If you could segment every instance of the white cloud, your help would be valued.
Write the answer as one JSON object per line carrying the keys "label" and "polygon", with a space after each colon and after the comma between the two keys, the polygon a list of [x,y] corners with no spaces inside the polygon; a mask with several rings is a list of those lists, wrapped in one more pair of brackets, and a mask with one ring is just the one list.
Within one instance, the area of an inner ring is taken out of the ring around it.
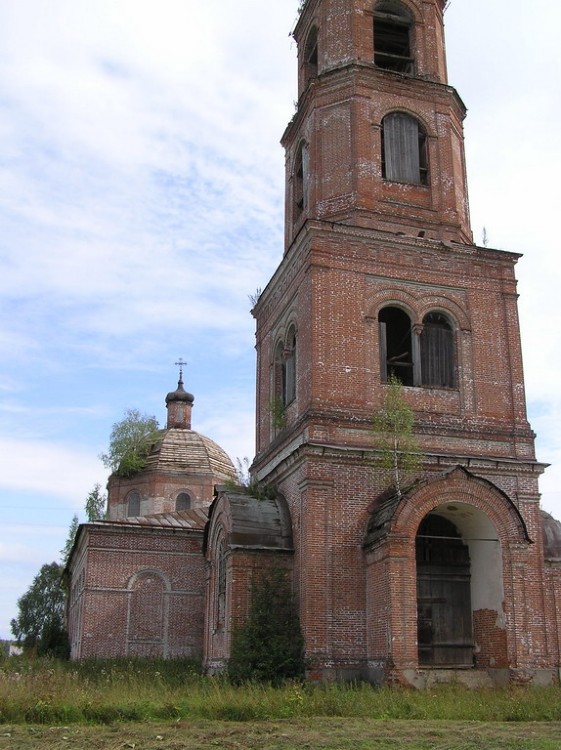
{"label": "white cloud", "polygon": [[[103,479],[105,472],[96,456],[92,456],[91,449],[80,448],[75,445],[66,445],[30,440],[12,440],[4,438],[0,440],[0,486],[3,490],[32,491],[48,497],[68,501],[78,509],[82,508],[87,495],[95,483]],[[50,507],[45,502],[45,511]]]}
{"label": "white cloud", "polygon": [[[35,526],[31,524],[4,525],[2,532],[5,538],[0,540],[0,564],[17,565],[22,564],[40,567],[45,561],[43,544],[57,542],[61,534],[67,533],[67,527],[48,527],[43,524]],[[18,590],[18,575],[13,575],[10,580],[3,577],[2,589],[12,588]]]}

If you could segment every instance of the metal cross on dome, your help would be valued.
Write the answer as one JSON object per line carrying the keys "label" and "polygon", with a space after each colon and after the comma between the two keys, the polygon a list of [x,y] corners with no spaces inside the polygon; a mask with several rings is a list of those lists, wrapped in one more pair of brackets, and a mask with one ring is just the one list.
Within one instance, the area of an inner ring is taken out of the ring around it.
{"label": "metal cross on dome", "polygon": [[179,380],[182,381],[183,367],[189,363],[185,362],[181,356],[178,361],[176,361],[174,365],[179,366]]}

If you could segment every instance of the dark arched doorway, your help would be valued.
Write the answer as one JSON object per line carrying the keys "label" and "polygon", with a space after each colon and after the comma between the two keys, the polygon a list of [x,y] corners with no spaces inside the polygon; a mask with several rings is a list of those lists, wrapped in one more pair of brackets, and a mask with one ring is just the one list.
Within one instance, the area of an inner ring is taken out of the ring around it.
{"label": "dark arched doorway", "polygon": [[418,643],[419,666],[461,667],[473,666],[473,633],[470,583],[471,569],[469,549],[455,525],[444,517],[431,512],[420,524],[416,538]]}

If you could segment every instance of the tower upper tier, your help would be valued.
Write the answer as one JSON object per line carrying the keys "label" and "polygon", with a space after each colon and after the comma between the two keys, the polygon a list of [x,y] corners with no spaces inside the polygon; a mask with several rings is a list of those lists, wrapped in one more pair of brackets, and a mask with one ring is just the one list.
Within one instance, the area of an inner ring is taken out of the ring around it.
{"label": "tower upper tier", "polygon": [[293,34],[298,45],[298,107],[282,139],[286,152],[286,247],[288,251],[307,219],[333,221],[408,234],[424,231],[428,237],[471,244],[463,139],[464,104],[447,82],[443,21],[443,0],[306,0]]}

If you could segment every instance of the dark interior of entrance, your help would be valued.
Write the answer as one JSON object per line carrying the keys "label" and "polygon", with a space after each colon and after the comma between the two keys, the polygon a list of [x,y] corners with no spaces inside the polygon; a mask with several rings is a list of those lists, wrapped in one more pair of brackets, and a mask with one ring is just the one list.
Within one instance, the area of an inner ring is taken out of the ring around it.
{"label": "dark interior of entrance", "polygon": [[436,514],[430,514],[421,522],[416,539],[418,639],[418,657],[420,666],[461,667],[473,667],[473,633],[470,585],[471,571],[469,548],[463,541],[455,525],[443,517]]}

